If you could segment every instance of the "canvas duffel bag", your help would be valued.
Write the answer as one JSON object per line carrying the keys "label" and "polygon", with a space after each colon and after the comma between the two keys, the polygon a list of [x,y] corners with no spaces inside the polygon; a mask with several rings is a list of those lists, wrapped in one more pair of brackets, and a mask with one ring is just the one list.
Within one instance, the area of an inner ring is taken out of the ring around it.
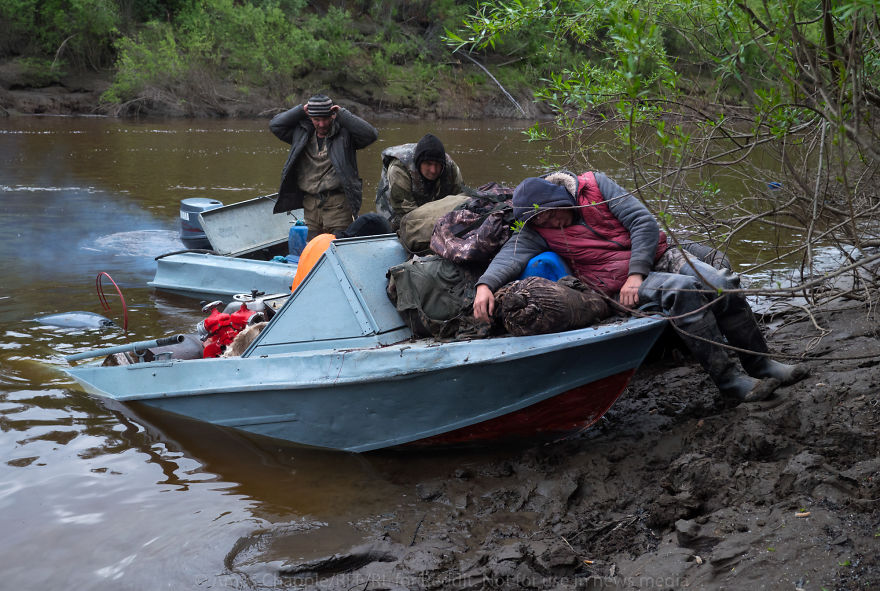
{"label": "canvas duffel bag", "polygon": [[424,204],[404,215],[401,219],[398,235],[401,244],[411,253],[425,253],[430,251],[430,243],[435,223],[442,216],[468,201],[470,197],[466,194],[448,195],[441,199]]}
{"label": "canvas duffel bag", "polygon": [[477,272],[465,266],[455,264],[437,255],[415,257],[388,270],[386,293],[416,337],[434,337],[444,339],[482,338],[489,335],[489,325],[477,325],[473,315],[473,302],[476,290]]}

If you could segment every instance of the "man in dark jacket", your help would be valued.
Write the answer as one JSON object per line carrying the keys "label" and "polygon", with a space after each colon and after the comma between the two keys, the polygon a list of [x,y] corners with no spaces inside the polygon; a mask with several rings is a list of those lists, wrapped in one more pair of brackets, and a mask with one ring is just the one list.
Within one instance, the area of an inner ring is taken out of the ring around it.
{"label": "man in dark jacket", "polygon": [[446,152],[442,143],[435,135],[428,133],[415,145],[411,158],[402,156],[392,160],[387,169],[387,176],[389,187],[389,198],[392,215],[390,222],[394,231],[399,227],[401,217],[407,213],[426,203],[451,195],[459,194],[464,187],[459,167]]}
{"label": "man in dark jacket", "polygon": [[[739,278],[725,269],[719,270],[668,245],[655,219],[640,201],[602,173],[587,172],[579,175],[561,171],[542,178],[528,178],[515,189],[513,196],[514,213],[524,225],[500,250],[478,282],[473,315],[486,322],[496,306],[493,291],[517,277],[532,257],[549,250],[563,256],[579,279],[629,308],[651,303],[670,317],[692,354],[701,364],[726,398],[748,402],[766,399],[777,387],[799,381],[810,373],[805,366],[779,363],[768,356],[769,350],[745,298],[739,290]],[[742,369],[731,359],[723,345],[724,340],[737,349]]]}
{"label": "man in dark jacket", "polygon": [[309,240],[322,233],[336,234],[345,230],[359,214],[362,200],[362,182],[358,172],[356,152],[377,140],[378,132],[373,126],[333,102],[329,97],[321,94],[311,97],[306,105],[299,105],[274,117],[270,123],[270,130],[281,140],[292,146],[282,172],[282,178],[274,213],[279,213],[303,207]]}

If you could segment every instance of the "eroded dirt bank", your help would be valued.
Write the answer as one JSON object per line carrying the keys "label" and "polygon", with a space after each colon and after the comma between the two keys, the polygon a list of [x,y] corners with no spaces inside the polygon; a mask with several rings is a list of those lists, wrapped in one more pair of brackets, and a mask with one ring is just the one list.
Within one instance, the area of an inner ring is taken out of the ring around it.
{"label": "eroded dirt bank", "polygon": [[[0,62],[0,117],[22,115],[65,115],[176,118],[267,118],[297,103],[295,93],[287,102],[270,97],[266,89],[253,89],[245,96],[233,85],[223,81],[212,81],[208,84],[184,85],[174,91],[152,87],[144,90],[139,97],[123,104],[113,104],[102,101],[102,94],[109,88],[112,78],[111,72],[84,72],[68,75],[48,86],[35,86],[13,62]],[[520,96],[515,103],[505,97],[501,90],[493,86],[479,89],[454,89],[429,102],[421,101],[414,97],[389,97],[380,89],[365,88],[359,84],[339,84],[328,88],[326,81],[316,80],[313,87],[331,95],[335,101],[369,120],[377,118],[416,119],[440,119],[547,118],[549,111],[532,100],[530,96]],[[298,100],[305,100],[310,93],[299,93]]]}
{"label": "eroded dirt bank", "polygon": [[[415,505],[358,524],[369,541],[342,553],[302,562],[284,560],[261,564],[272,588],[373,589],[693,589],[851,590],[880,588],[880,460],[877,425],[880,418],[880,336],[876,316],[854,305],[816,316],[816,324],[832,331],[813,348],[812,375],[802,383],[783,389],[771,401],[728,407],[718,400],[708,378],[691,362],[679,363],[668,354],[646,364],[600,425],[574,440],[512,449],[493,460],[451,469],[443,477],[414,485]],[[819,335],[811,320],[786,320],[770,338],[777,352],[803,351],[805,340]],[[228,556],[228,575],[249,571],[275,546],[283,545],[284,531],[266,532],[250,552]],[[259,577],[245,576],[259,589]]]}

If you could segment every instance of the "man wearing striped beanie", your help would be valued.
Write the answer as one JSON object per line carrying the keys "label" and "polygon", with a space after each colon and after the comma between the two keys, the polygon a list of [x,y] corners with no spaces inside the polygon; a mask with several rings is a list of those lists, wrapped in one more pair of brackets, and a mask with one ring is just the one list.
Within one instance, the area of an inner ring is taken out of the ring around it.
{"label": "man wearing striped beanie", "polygon": [[273,213],[285,212],[303,207],[309,240],[320,234],[327,233],[337,235],[344,231],[358,215],[362,200],[362,182],[358,172],[356,152],[377,140],[378,132],[372,125],[336,104],[325,94],[316,94],[305,103],[277,115],[270,121],[270,130],[281,140],[292,146],[282,172],[282,179]]}

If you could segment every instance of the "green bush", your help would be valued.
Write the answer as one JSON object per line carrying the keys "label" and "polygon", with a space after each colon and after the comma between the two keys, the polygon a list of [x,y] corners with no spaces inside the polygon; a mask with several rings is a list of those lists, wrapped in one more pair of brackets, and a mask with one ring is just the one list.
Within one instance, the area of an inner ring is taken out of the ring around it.
{"label": "green bush", "polygon": [[0,18],[5,30],[0,43],[0,55],[18,55],[53,59],[57,57],[76,67],[98,69],[112,63],[112,43],[118,32],[119,14],[115,0],[0,0]]}
{"label": "green bush", "polygon": [[136,98],[147,86],[172,86],[183,79],[191,66],[186,60],[177,43],[172,26],[166,23],[152,21],[134,38],[123,37],[115,44],[118,53],[117,72],[112,85],[101,98],[109,102],[120,103]]}
{"label": "green bush", "polygon": [[338,69],[354,51],[350,41],[351,19],[347,12],[333,7],[323,16],[301,14],[305,2],[286,2],[285,7],[293,11],[289,15],[277,2],[265,1],[257,3],[228,0],[201,0],[180,11],[172,24],[152,22],[140,34],[120,40],[116,46],[118,54],[116,79],[104,98],[111,101],[126,100],[136,95],[148,86],[173,86],[189,73],[196,71],[205,72],[243,87],[265,87],[272,92],[284,91],[299,78],[317,68]]}
{"label": "green bush", "polygon": [[20,58],[13,61],[18,67],[21,77],[22,83],[30,87],[39,88],[59,83],[66,73],[63,63],[55,62],[44,58],[32,57]]}

